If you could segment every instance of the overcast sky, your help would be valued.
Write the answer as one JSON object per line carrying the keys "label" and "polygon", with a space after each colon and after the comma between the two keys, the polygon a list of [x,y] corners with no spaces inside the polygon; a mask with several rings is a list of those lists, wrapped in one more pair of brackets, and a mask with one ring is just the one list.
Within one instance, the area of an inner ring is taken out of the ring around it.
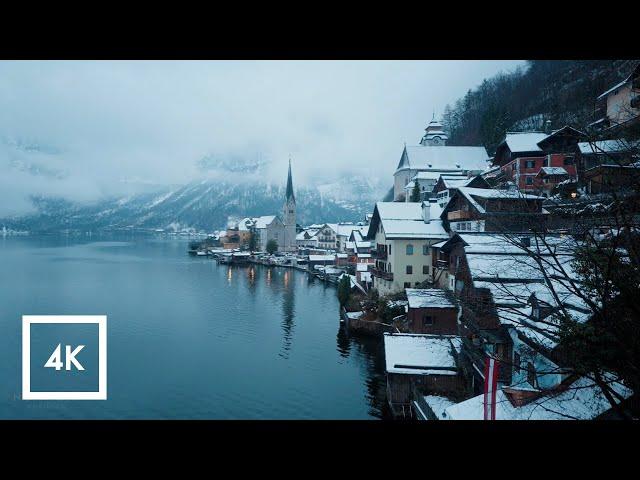
{"label": "overcast sky", "polygon": [[[299,184],[334,175],[345,168],[365,168],[380,177],[392,176],[404,143],[416,144],[433,113],[441,114],[445,107],[487,78],[501,71],[511,71],[524,61],[225,61],[197,62],[79,61],[72,62],[35,61],[29,62],[0,62],[0,156],[0,203],[17,211],[29,203],[21,201],[30,193],[61,194],[81,200],[121,193],[137,182],[160,183],[184,183],[201,175],[195,163],[205,155],[241,154],[254,157],[259,154],[270,161],[268,177],[278,180],[284,177],[288,155],[292,155],[294,175]],[[17,152],[10,145],[16,141],[38,143],[47,153]]]}

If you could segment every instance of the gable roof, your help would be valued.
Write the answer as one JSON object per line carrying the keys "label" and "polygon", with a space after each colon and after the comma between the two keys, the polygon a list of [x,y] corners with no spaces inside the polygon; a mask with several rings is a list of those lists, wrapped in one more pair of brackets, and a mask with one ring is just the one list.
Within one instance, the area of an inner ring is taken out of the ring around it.
{"label": "gable roof", "polygon": [[[592,381],[582,377],[573,382],[568,388],[554,395],[548,394],[530,403],[517,407],[512,404],[502,388],[496,392],[496,420],[565,420],[569,419],[590,420],[608,411],[611,406],[600,388]],[[446,408],[444,418],[451,420],[482,420],[484,416],[484,395],[482,394]],[[626,398],[630,397],[633,391],[616,382],[612,387],[621,397]]]}
{"label": "gable roof", "polygon": [[542,167],[538,173],[538,175],[542,174],[543,173],[546,175],[569,175],[567,171],[562,167]]}
{"label": "gable roof", "polygon": [[[477,200],[478,198],[487,199],[516,200],[537,200],[544,201],[546,197],[535,196],[537,195],[524,194],[518,191],[487,189],[467,187],[458,187],[454,195],[461,194],[481,213],[486,213],[485,209]],[[450,201],[445,210],[451,203]]]}
{"label": "gable roof", "polygon": [[537,144],[548,136],[545,132],[507,132],[504,139],[497,148],[499,148],[504,145],[513,153],[541,152],[542,150]]}
{"label": "gable roof", "polygon": [[484,171],[487,167],[489,157],[484,147],[480,146],[405,146],[399,163],[396,171],[404,169],[425,170],[455,171],[464,170]]}
{"label": "gable roof", "polygon": [[442,221],[436,218],[427,223],[424,222],[422,215],[422,204],[415,202],[377,202],[374,211],[374,216],[369,227],[368,238],[374,238],[379,223],[382,223],[385,234],[388,239],[413,238],[447,238],[448,236],[442,224]]}

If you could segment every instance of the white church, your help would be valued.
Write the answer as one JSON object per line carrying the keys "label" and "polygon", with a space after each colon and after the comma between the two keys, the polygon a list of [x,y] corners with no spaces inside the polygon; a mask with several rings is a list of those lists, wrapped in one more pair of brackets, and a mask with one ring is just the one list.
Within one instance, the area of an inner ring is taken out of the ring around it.
{"label": "white church", "polygon": [[408,201],[416,180],[422,193],[429,192],[436,184],[441,174],[472,176],[479,174],[487,168],[489,159],[486,149],[482,146],[446,146],[448,137],[441,123],[434,118],[428,125],[418,145],[412,146],[405,145],[398,165],[394,175],[394,201]]}

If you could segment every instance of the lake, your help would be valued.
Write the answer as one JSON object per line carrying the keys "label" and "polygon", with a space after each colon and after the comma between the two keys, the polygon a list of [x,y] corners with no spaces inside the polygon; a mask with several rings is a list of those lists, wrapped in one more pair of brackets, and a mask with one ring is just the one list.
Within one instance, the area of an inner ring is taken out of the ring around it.
{"label": "lake", "polygon": [[[0,419],[46,418],[59,419],[373,419],[385,416],[385,386],[382,344],[377,339],[352,337],[341,330],[335,287],[310,279],[305,272],[277,267],[219,265],[209,258],[187,256],[188,240],[159,237],[123,236],[93,237],[42,236],[0,238]],[[26,401],[21,399],[21,318],[23,314],[106,314],[108,318],[108,399],[104,401]]]}

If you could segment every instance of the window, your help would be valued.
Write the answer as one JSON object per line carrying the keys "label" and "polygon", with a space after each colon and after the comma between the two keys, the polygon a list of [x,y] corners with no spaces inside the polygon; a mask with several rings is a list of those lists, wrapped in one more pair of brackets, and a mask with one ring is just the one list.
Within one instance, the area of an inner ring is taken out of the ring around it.
{"label": "window", "polygon": [[525,179],[525,184],[528,185],[532,185],[533,183],[533,177],[531,176],[527,176]]}
{"label": "window", "polygon": [[428,275],[429,273],[429,266],[427,265],[423,265],[423,274]]}
{"label": "window", "polygon": [[407,265],[406,268],[406,274],[412,274],[412,265]]}
{"label": "window", "polygon": [[423,255],[429,255],[429,246],[428,244],[424,244],[422,250],[423,248]]}
{"label": "window", "polygon": [[413,255],[413,245],[411,244],[407,244],[406,247],[406,255]]}
{"label": "window", "polygon": [[389,245],[388,248],[388,254],[391,255],[391,245]]}
{"label": "window", "polygon": [[572,157],[566,157],[564,160],[564,165],[574,165],[574,158]]}
{"label": "window", "polygon": [[527,380],[528,382],[532,387],[537,388],[537,380],[536,373],[534,365],[530,362],[528,362],[527,365]]}
{"label": "window", "polygon": [[432,326],[434,322],[433,319],[433,317],[428,315],[424,315],[422,321],[424,327],[428,326]]}
{"label": "window", "polygon": [[411,287],[411,283],[409,282],[404,282],[404,288],[409,288]]}
{"label": "window", "polygon": [[525,168],[529,169],[531,168],[535,168],[535,161],[533,160],[527,160],[529,161],[525,161]]}
{"label": "window", "polygon": [[544,158],[543,165],[544,167],[548,167],[549,165],[549,158],[548,156]]}
{"label": "window", "polygon": [[520,355],[518,352],[514,352],[513,364],[513,368],[515,373],[520,373],[521,367],[520,369],[521,360]]}

